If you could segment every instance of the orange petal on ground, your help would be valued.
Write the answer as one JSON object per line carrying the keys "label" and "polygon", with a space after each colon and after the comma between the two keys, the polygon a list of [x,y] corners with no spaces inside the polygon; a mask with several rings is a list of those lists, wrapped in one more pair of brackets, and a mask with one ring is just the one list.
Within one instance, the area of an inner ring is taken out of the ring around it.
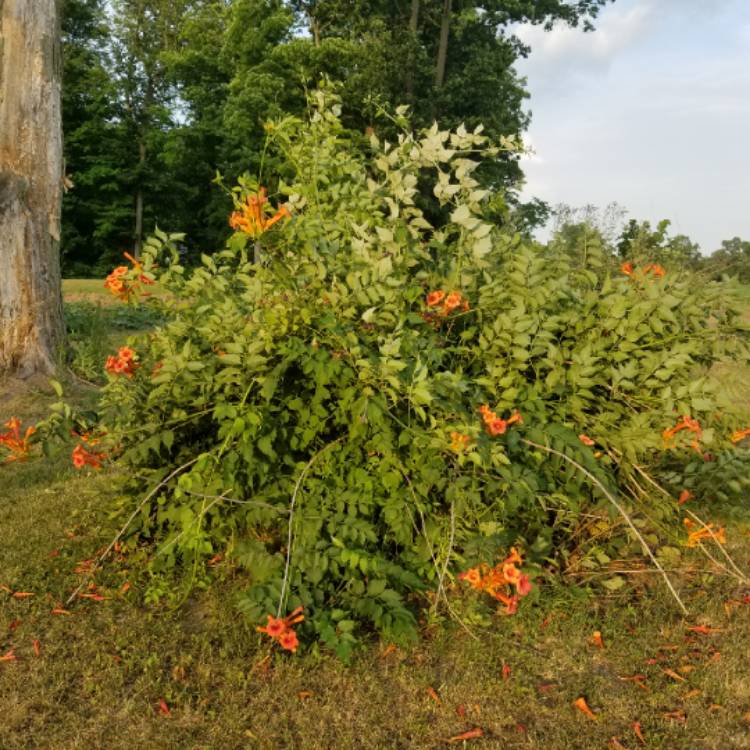
{"label": "orange petal on ground", "polygon": [[308,690],[302,690],[297,693],[297,696],[299,700],[306,700],[312,697],[313,696],[313,692]]}
{"label": "orange petal on ground", "polygon": [[723,629],[713,628],[709,626],[703,625],[687,627],[688,631],[702,634],[707,635],[722,632]]}
{"label": "orange petal on ground", "polygon": [[32,597],[35,595],[33,592],[15,592],[12,596],[17,599],[23,599],[27,598]]}
{"label": "orange petal on ground", "polygon": [[484,734],[483,730],[478,727],[458,735],[452,737],[447,740],[448,744],[453,744],[464,741],[474,739],[481,738]]}
{"label": "orange petal on ground", "polygon": [[126,593],[130,590],[131,586],[130,582],[126,581],[122,586],[120,590],[122,594]]}
{"label": "orange petal on ground", "polygon": [[18,659],[14,653],[14,649],[11,648],[10,650],[0,657],[0,662],[5,662],[14,661]]}
{"label": "orange petal on ground", "polygon": [[662,670],[662,672],[669,677],[675,680],[685,682],[685,678],[680,675],[673,670],[668,668]]}
{"label": "orange petal on ground", "polygon": [[700,696],[703,692],[699,689],[692,689],[685,694],[684,699],[689,699]]}
{"label": "orange petal on ground", "polygon": [[633,682],[636,686],[644,690],[649,690],[646,684],[647,676],[641,674],[637,674],[632,676],[620,676],[619,679],[625,681],[629,681]]}
{"label": "orange petal on ground", "polygon": [[683,723],[687,721],[687,717],[684,711],[678,710],[667,712],[662,714],[663,718],[672,720],[677,721]]}
{"label": "orange petal on ground", "polygon": [[430,685],[426,690],[427,695],[434,701],[439,704],[441,703],[441,699],[435,690]]}
{"label": "orange petal on ground", "polygon": [[388,644],[381,654],[381,658],[385,658],[391,654],[395,652],[396,652],[397,648],[394,644]]}
{"label": "orange petal on ground", "polygon": [[572,705],[593,720],[597,720],[597,717],[588,705],[584,697],[580,697],[574,701]]}
{"label": "orange petal on ground", "polygon": [[512,670],[510,666],[506,664],[503,664],[502,671],[502,676],[504,680],[508,680],[509,679],[512,672]]}
{"label": "orange petal on ground", "polygon": [[632,728],[636,736],[643,745],[647,744],[643,734],[640,722],[634,721],[632,724]]}
{"label": "orange petal on ground", "polygon": [[61,608],[56,608],[51,610],[51,614],[56,615],[69,615],[73,614],[69,611]]}
{"label": "orange petal on ground", "polygon": [[39,656],[40,654],[40,641],[35,639],[33,642],[33,648],[35,656]]}
{"label": "orange petal on ground", "polygon": [[166,702],[163,698],[159,698],[159,706],[158,710],[161,715],[167,716],[171,714],[171,710]]}
{"label": "orange petal on ground", "polygon": [[603,638],[601,632],[597,630],[593,634],[591,638],[591,644],[600,649],[604,648]]}

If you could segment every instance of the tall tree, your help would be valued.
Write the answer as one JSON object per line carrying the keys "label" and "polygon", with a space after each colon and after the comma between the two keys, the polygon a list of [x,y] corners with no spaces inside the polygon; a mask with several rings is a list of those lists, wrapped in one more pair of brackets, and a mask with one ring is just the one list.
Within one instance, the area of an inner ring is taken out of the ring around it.
{"label": "tall tree", "polygon": [[41,371],[52,372],[64,334],[62,311],[59,253],[63,168],[61,118],[61,74],[59,9],[56,0],[4,0],[0,5],[0,225],[0,371],[27,376]]}
{"label": "tall tree", "polygon": [[119,104],[115,83],[111,77],[108,51],[110,30],[103,0],[62,0],[63,83],[62,106],[64,129],[64,152],[69,188],[63,199],[62,273],[73,275],[102,274],[132,239],[133,208],[127,180],[131,147]]}
{"label": "tall tree", "polygon": [[685,235],[680,234],[673,236],[669,235],[670,221],[665,219],[660,221],[653,230],[649,221],[638,222],[632,218],[623,229],[617,243],[617,250],[620,257],[628,259],[641,259],[662,264],[670,268],[698,270],[703,260],[699,245]]}
{"label": "tall tree", "polygon": [[189,0],[114,0],[114,35],[112,41],[113,67],[123,115],[123,123],[134,147],[131,175],[134,207],[133,243],[134,255],[139,255],[144,233],[144,219],[147,197],[161,193],[168,194],[169,184],[160,163],[163,152],[165,135],[172,125],[173,106],[170,83],[163,56],[176,44],[182,19],[192,4]]}
{"label": "tall tree", "polygon": [[750,241],[735,237],[728,240],[723,240],[719,249],[713,252],[706,262],[707,267],[718,277],[724,274],[736,275],[742,283],[750,283]]}
{"label": "tall tree", "polygon": [[[129,242],[138,248],[142,234],[155,224],[187,230],[195,245],[205,249],[221,243],[226,231],[227,200],[210,182],[217,168],[231,181],[244,171],[275,170],[263,150],[265,120],[304,113],[307,87],[315,86],[323,75],[340,82],[345,124],[354,132],[374,127],[379,135],[391,139],[398,128],[380,112],[410,103],[414,128],[429,126],[436,118],[442,127],[483,125],[490,138],[521,135],[528,125],[526,82],[516,73],[515,62],[530,51],[512,34],[515,23],[590,25],[605,0],[108,0],[114,11],[109,48],[118,111],[108,120],[113,141],[102,159],[102,181],[109,189],[108,174],[119,182],[119,199],[105,191],[104,206],[80,189],[81,208],[96,219],[95,240],[106,235],[122,245],[114,230],[129,218]],[[507,154],[483,165],[479,175],[488,185],[514,187],[521,176],[517,155]],[[498,220],[511,221],[521,230],[539,220],[547,208],[539,202],[524,204],[510,191],[506,205],[498,207]],[[84,259],[85,243],[80,241],[74,254]],[[96,137],[82,142],[92,153]],[[96,4],[98,0],[66,0],[71,3]],[[81,76],[71,73],[73,88]]]}

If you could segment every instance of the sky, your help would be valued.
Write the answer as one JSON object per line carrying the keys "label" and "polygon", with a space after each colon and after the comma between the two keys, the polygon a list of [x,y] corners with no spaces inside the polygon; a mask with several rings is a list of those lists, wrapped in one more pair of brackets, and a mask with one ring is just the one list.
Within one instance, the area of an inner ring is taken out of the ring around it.
{"label": "sky", "polygon": [[553,205],[563,203],[575,207],[591,204],[602,207],[614,201],[627,210],[627,217],[655,222],[669,218],[672,234],[687,234],[707,254],[718,248],[722,240],[738,236],[750,240],[750,0],[618,0],[601,11],[592,34],[560,26],[547,33],[541,27],[521,26],[515,32],[533,51],[517,68],[528,80],[532,124],[524,141],[534,150],[522,163],[526,177],[523,197],[539,197]]}

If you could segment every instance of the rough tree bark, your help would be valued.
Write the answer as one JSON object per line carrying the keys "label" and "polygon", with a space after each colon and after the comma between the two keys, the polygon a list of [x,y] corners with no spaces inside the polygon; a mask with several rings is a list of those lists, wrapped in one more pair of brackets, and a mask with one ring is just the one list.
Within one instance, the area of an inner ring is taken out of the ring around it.
{"label": "rough tree bark", "polygon": [[59,11],[57,0],[0,0],[0,373],[29,377],[36,372],[53,372],[57,354],[64,338],[59,257],[60,223],[63,177],[61,110],[61,73]]}

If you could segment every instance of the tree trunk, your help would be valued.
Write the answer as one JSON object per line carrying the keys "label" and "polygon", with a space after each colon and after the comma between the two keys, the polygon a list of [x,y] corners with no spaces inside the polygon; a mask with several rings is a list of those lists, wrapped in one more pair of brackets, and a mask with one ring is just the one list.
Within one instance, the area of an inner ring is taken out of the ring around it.
{"label": "tree trunk", "polygon": [[412,34],[416,35],[418,27],[418,23],[420,7],[420,0],[411,0],[411,8],[409,28]]}
{"label": "tree trunk", "polygon": [[320,24],[317,18],[313,15],[311,15],[310,24],[312,34],[315,48],[319,47],[321,43],[321,31]]}
{"label": "tree trunk", "polygon": [[52,372],[64,338],[59,256],[60,224],[63,177],[61,110],[61,71],[59,10],[56,0],[0,0],[0,372],[27,377],[38,372]]}
{"label": "tree trunk", "polygon": [[[135,225],[134,256],[137,260],[140,256],[143,239],[143,217],[144,199],[142,186],[139,184],[136,195],[135,206]],[[142,177],[146,160],[146,149],[145,142],[139,141],[139,183]]]}
{"label": "tree trunk", "polygon": [[407,101],[412,107],[414,103],[414,68],[416,63],[415,56],[416,47],[420,6],[420,0],[411,0],[411,10],[409,22],[409,27],[410,37],[409,41],[412,46],[410,49],[408,69],[406,75],[406,91]]}
{"label": "tree trunk", "polygon": [[452,7],[452,0],[444,0],[443,5],[438,52],[437,57],[435,73],[435,84],[437,88],[441,88],[444,82],[446,65],[449,36]]}

